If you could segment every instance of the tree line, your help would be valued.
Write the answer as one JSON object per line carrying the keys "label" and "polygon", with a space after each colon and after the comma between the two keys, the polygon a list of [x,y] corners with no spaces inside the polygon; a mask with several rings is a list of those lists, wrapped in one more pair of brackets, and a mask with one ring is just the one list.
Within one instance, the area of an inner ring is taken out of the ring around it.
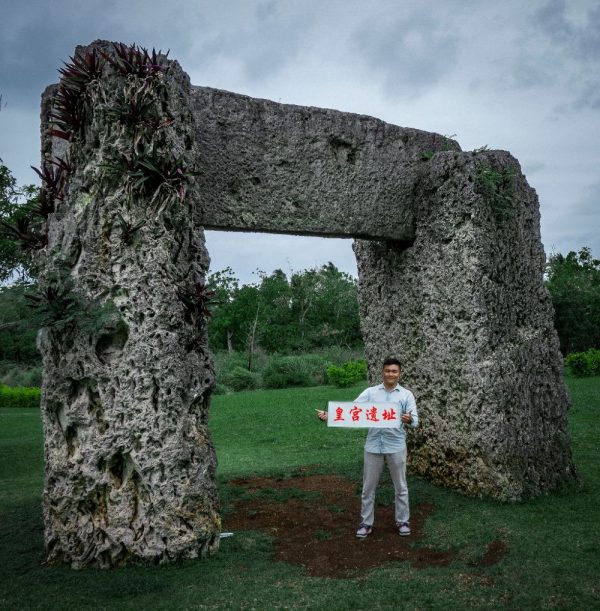
{"label": "tree line", "polygon": [[252,371],[253,355],[258,347],[270,353],[298,353],[331,346],[354,348],[362,345],[358,304],[356,279],[340,270],[331,262],[318,268],[291,273],[289,277],[279,268],[270,274],[259,273],[260,281],[254,284],[240,285],[230,268],[210,274],[207,280],[207,289],[213,292],[211,314],[208,324],[209,340],[212,350],[243,351],[247,353],[247,368]]}
{"label": "tree line", "polygon": [[[318,268],[285,274],[280,268],[269,274],[260,272],[255,283],[241,284],[229,267],[209,274],[205,289],[210,296],[208,330],[211,348],[215,351],[241,352],[246,355],[246,367],[252,371],[256,350],[282,354],[307,352],[330,347],[358,348],[362,345],[356,279],[338,269],[332,262]],[[36,291],[36,273],[29,252],[19,247],[18,233],[20,224],[30,208],[39,205],[39,189],[32,185],[19,188],[10,171],[0,160],[0,361],[27,365],[40,364],[35,345],[35,335],[40,322],[38,313],[27,306],[26,296]],[[563,355],[600,347],[600,260],[594,259],[589,248],[584,247],[577,252],[551,255],[548,260],[545,280],[554,304],[555,322]]]}

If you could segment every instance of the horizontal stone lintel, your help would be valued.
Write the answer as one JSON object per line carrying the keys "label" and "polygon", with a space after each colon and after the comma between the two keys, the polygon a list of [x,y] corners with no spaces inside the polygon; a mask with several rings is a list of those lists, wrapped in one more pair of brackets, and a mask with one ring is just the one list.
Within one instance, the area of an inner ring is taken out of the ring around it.
{"label": "horizontal stone lintel", "polygon": [[414,185],[425,153],[437,150],[461,150],[455,142],[437,134],[391,125],[372,117],[327,109],[283,104],[206,87],[192,87],[191,106],[196,119],[197,175],[199,223],[210,229],[283,233],[303,235],[408,241],[414,240]]}

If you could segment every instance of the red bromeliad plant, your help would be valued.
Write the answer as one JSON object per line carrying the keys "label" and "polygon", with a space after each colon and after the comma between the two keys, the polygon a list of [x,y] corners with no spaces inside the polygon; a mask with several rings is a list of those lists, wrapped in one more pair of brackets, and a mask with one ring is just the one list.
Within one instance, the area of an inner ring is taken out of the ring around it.
{"label": "red bromeliad plant", "polygon": [[81,134],[85,117],[85,109],[84,98],[88,85],[101,76],[104,63],[95,49],[82,56],[76,55],[70,58],[71,62],[66,64],[60,69],[61,79],[54,100],[54,106],[50,113],[51,135],[70,141]]}
{"label": "red bromeliad plant", "polygon": [[[156,52],[154,48],[150,54],[147,49],[138,46],[134,44],[129,46],[122,43],[113,44],[114,55],[100,51],[103,58],[114,68],[116,72],[124,76],[132,75],[144,78],[144,77],[153,76],[162,71],[163,67],[159,60],[160,55],[163,55],[161,51]],[[169,51],[164,56],[165,60],[168,55]]]}
{"label": "red bromeliad plant", "polygon": [[203,320],[212,316],[208,307],[216,302],[213,299],[216,293],[214,290],[208,290],[204,282],[196,281],[192,288],[177,288],[177,294],[185,308],[187,313],[186,317],[191,324],[197,325]]}
{"label": "red bromeliad plant", "polygon": [[61,80],[65,87],[78,92],[83,92],[91,81],[99,78],[102,74],[104,63],[95,49],[83,55],[76,55],[70,58],[71,62],[69,63],[64,62],[64,67],[58,70],[61,75]]}
{"label": "red bromeliad plant", "polygon": [[175,199],[184,200],[186,192],[185,182],[188,175],[193,174],[185,164],[182,158],[177,158],[170,155],[159,155],[155,151],[142,149],[136,154],[129,155],[122,154],[114,163],[103,166],[117,173],[126,175],[128,179],[128,190],[153,199],[157,196],[160,190],[166,190],[167,199]]}
{"label": "red bromeliad plant", "polygon": [[64,190],[68,176],[73,170],[69,157],[68,156],[64,159],[57,158],[43,164],[41,170],[31,165],[31,167],[38,175],[42,181],[42,187],[40,195],[40,200],[38,208],[34,208],[33,212],[43,217],[47,218],[49,214],[55,211],[56,203],[64,200]]}

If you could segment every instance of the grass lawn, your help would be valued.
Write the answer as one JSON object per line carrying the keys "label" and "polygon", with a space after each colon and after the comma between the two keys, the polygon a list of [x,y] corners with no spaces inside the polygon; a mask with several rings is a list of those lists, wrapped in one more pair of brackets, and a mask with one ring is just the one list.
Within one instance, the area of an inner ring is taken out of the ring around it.
{"label": "grass lawn", "polygon": [[[581,485],[516,505],[466,497],[435,486],[421,478],[409,477],[412,504],[430,502],[435,508],[425,527],[425,537],[417,544],[438,550],[453,549],[456,555],[450,566],[417,568],[409,562],[391,562],[352,578],[336,579],[309,577],[300,566],[273,561],[273,540],[259,532],[240,532],[221,542],[220,553],[208,559],[161,567],[134,567],[110,571],[82,570],[44,566],[41,500],[43,457],[41,424],[38,409],[0,408],[0,609],[264,609],[287,608],[336,609],[462,609],[466,608],[547,609],[600,609],[600,378],[568,379],[573,401],[570,419],[574,458],[582,479]],[[314,409],[323,407],[328,399],[352,399],[360,388],[341,391],[329,388],[272,391],[256,391],[214,398],[210,421],[219,457],[218,481],[226,511],[230,498],[229,479],[259,475],[286,476],[299,466],[312,464],[317,472],[335,474],[360,481],[364,431],[326,429],[315,420]],[[488,567],[472,566],[489,542],[498,539],[507,544],[507,552],[499,562]],[[380,488],[379,501],[390,504],[393,495],[388,477]],[[286,419],[276,417],[283,409]]]}

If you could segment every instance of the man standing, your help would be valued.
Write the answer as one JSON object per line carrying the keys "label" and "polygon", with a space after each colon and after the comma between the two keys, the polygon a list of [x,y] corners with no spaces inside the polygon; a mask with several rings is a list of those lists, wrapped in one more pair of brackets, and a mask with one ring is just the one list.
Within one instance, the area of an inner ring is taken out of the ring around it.
{"label": "man standing", "polygon": [[[356,533],[357,538],[366,538],[372,531],[374,520],[374,509],[375,493],[383,468],[384,460],[387,464],[395,488],[395,519],[399,534],[403,536],[410,535],[409,501],[406,477],[406,463],[407,451],[405,426],[409,425],[414,429],[419,423],[415,400],[412,392],[400,386],[401,364],[397,358],[387,358],[383,363],[383,383],[366,389],[357,397],[356,402],[368,402],[373,403],[382,402],[397,403],[400,416],[400,425],[394,428],[369,428],[364,450],[363,485],[361,499],[361,521]],[[319,411],[317,416],[322,420],[327,420],[327,412]]]}

